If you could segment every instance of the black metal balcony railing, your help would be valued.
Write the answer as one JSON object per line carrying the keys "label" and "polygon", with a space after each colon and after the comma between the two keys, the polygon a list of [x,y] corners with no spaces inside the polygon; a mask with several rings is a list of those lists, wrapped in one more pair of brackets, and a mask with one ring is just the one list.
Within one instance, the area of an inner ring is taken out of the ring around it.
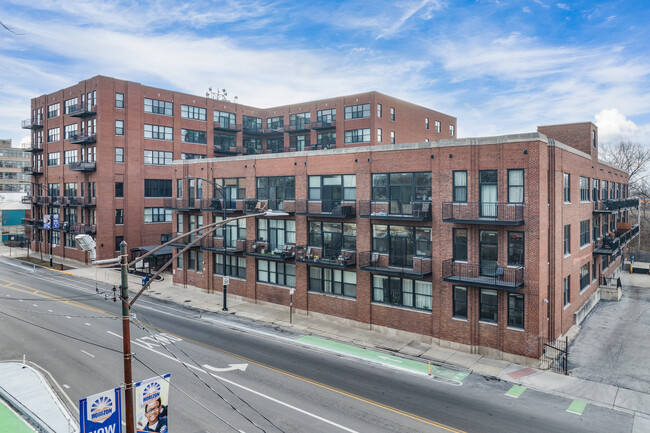
{"label": "black metal balcony railing", "polygon": [[39,129],[43,127],[42,119],[25,119],[27,120],[22,120],[21,125],[22,129]]}
{"label": "black metal balcony railing", "polygon": [[285,126],[285,132],[291,133],[300,132],[304,132],[308,131],[311,125],[311,124],[310,120],[308,120],[300,119],[300,120],[293,123],[288,126]]}
{"label": "black metal balcony railing", "polygon": [[[190,235],[186,235],[177,240],[171,244],[169,244],[173,247],[183,248],[195,241],[197,238],[201,236],[201,235],[200,231],[199,233],[195,233]],[[201,246],[201,242],[197,242],[193,244],[191,248],[200,248]]]}
{"label": "black metal balcony railing", "polygon": [[451,260],[447,260],[442,262],[442,276],[443,280],[448,282],[464,284],[480,287],[507,290],[517,290],[524,286],[524,267],[510,267],[482,266],[477,264],[461,263]]}
{"label": "black metal balcony railing", "polygon": [[524,215],[525,205],[521,203],[470,202],[460,203],[458,202],[444,202],[442,205],[442,218],[443,222],[450,222],[471,224],[510,225],[520,225],[524,224]]}
{"label": "black metal balcony railing", "polygon": [[69,138],[69,142],[72,144],[91,144],[96,143],[96,136],[94,135],[74,135]]}
{"label": "black metal balcony railing", "polygon": [[368,218],[392,220],[431,221],[431,201],[413,201],[409,202],[380,200],[373,201],[369,200],[359,200],[359,206],[358,213],[360,218]]}
{"label": "black metal balcony railing", "polygon": [[594,202],[594,213],[613,213],[619,210],[624,209],[633,208],[637,208],[639,204],[639,198],[633,198],[629,199],[622,199],[606,200]]}
{"label": "black metal balcony railing", "polygon": [[42,175],[43,173],[43,166],[41,165],[36,165],[38,166],[28,167],[23,167],[23,172],[26,174],[35,176],[38,175]]}
{"label": "black metal balcony railing", "polygon": [[43,150],[43,143],[41,142],[37,142],[35,143],[31,143],[30,147],[24,150],[26,152],[31,152],[35,153],[42,152]]}
{"label": "black metal balcony railing", "polygon": [[32,218],[22,218],[21,221],[21,225],[26,226],[32,226],[30,227],[36,226],[36,219]]}
{"label": "black metal balcony railing", "polygon": [[614,255],[623,247],[629,243],[633,238],[639,234],[639,225],[635,225],[630,228],[624,228],[616,231],[616,236],[605,236],[597,240],[594,244],[594,254],[603,255]]}
{"label": "black metal balcony railing", "polygon": [[371,252],[359,252],[358,263],[360,270],[369,272],[400,276],[422,278],[432,274],[432,261],[430,252],[428,256],[418,256],[408,257],[404,254],[398,254],[394,253],[390,254]]}
{"label": "black metal balcony railing", "polygon": [[304,263],[316,266],[323,267],[341,269],[351,268],[356,266],[356,251],[354,250],[331,249],[325,248],[318,248],[302,246],[297,247],[296,256],[296,262],[300,263]]}
{"label": "black metal balcony railing", "polygon": [[239,132],[242,131],[242,124],[238,124],[227,122],[215,122],[213,126],[213,129],[219,131],[235,132]]}
{"label": "black metal balcony railing", "polygon": [[285,212],[290,214],[295,212],[295,199],[277,199],[273,200],[259,199],[247,198],[249,199],[245,199],[245,213],[255,213],[260,212],[260,209],[279,211]]}
{"label": "black metal balcony railing", "polygon": [[235,146],[227,146],[220,144],[215,144],[214,146],[214,150],[215,154],[234,155],[240,154],[243,152],[240,150]]}
{"label": "black metal balcony railing", "polygon": [[88,225],[77,223],[70,225],[68,232],[72,234],[95,234],[96,232],[96,225]]}
{"label": "black metal balcony railing", "polygon": [[292,260],[295,258],[296,246],[292,244],[279,245],[275,246],[263,241],[254,241],[248,240],[246,243],[246,247],[244,255],[248,256],[252,256],[269,260],[280,261]]}
{"label": "black metal balcony railing", "polygon": [[226,213],[241,213],[245,211],[246,207],[246,199],[241,199],[225,200],[225,205],[223,199],[217,198],[208,198],[200,200],[200,209],[205,211],[209,211],[219,213],[223,213],[224,207],[225,206]]}
{"label": "black metal balcony railing", "polygon": [[334,129],[336,128],[336,121],[323,121],[317,122],[319,121],[316,122],[311,124],[311,128],[315,130]]}
{"label": "black metal balcony railing", "polygon": [[197,211],[201,210],[202,200],[200,199],[178,198],[165,198],[163,202],[163,208],[181,211]]}
{"label": "black metal balcony railing", "polygon": [[233,242],[229,239],[225,247],[224,246],[225,242],[223,237],[205,237],[201,242],[201,248],[205,250],[230,254],[243,253],[246,249],[246,240],[239,239]]}
{"label": "black metal balcony railing", "polygon": [[332,201],[312,200],[300,199],[295,201],[295,211],[296,215],[301,215],[336,218],[354,218],[356,214],[356,203],[353,201]]}
{"label": "black metal balcony railing", "polygon": [[82,162],[73,162],[69,164],[69,167],[71,171],[78,171],[85,172],[96,171],[96,162],[86,162],[80,161]]}
{"label": "black metal balcony railing", "polygon": [[95,111],[90,107],[82,104],[80,105],[73,106],[69,108],[68,115],[72,117],[79,117],[81,118],[91,116],[96,114],[96,111]]}
{"label": "black metal balcony railing", "polygon": [[22,196],[21,199],[21,203],[24,204],[33,204],[35,201],[35,197],[28,195],[26,196]]}

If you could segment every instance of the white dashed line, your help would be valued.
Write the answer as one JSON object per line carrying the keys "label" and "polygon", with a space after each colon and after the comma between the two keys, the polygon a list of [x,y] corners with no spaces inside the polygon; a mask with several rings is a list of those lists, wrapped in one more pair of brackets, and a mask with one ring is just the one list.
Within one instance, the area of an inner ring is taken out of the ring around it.
{"label": "white dashed line", "polygon": [[93,358],[95,358],[95,356],[83,350],[81,350],[81,352]]}
{"label": "white dashed line", "polygon": [[91,326],[91,324],[86,322],[85,325],[90,326]]}
{"label": "white dashed line", "polygon": [[66,384],[63,384],[62,386],[67,389],[70,389],[70,386]]}

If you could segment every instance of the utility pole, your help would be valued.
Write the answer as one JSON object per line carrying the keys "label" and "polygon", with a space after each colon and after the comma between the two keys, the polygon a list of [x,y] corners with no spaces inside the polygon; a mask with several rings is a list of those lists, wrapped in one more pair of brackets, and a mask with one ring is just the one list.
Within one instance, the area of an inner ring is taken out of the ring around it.
{"label": "utility pole", "polygon": [[133,384],[132,377],[130,329],[130,307],[128,299],[128,258],[126,250],[127,246],[127,242],[123,241],[120,244],[121,285],[122,319],[123,347],[125,394],[125,405],[126,429],[127,433],[135,433],[133,396],[132,388]]}

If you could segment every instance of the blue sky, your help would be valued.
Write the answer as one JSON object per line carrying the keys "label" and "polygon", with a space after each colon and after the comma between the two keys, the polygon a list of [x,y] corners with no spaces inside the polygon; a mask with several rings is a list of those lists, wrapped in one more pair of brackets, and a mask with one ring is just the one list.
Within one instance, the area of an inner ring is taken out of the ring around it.
{"label": "blue sky", "polygon": [[602,143],[630,139],[650,146],[650,4],[647,0],[613,1],[484,0],[352,1],[184,1],[161,0],[127,1],[1,0],[0,20],[18,34],[0,30],[0,138],[13,138],[15,146],[28,132],[20,129],[20,121],[30,116],[30,98],[63,88],[98,74],[203,96],[209,87],[225,88],[243,104],[266,107],[375,90],[458,117],[458,137],[484,136],[535,131],[538,125],[588,121],[598,124]]}

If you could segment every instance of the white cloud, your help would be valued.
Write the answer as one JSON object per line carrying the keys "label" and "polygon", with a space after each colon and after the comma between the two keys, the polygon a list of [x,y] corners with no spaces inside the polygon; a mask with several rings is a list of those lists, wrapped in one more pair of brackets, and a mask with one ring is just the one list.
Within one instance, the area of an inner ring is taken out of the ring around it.
{"label": "white cloud", "polygon": [[557,3],[556,6],[561,9],[564,10],[569,11],[570,9],[570,8],[567,4],[563,3]]}
{"label": "white cloud", "polygon": [[531,9],[528,7],[524,7],[522,10],[522,12],[529,14],[531,14]]}
{"label": "white cloud", "polygon": [[599,137],[601,142],[606,143],[622,140],[629,140],[635,138],[640,131],[640,128],[632,121],[626,118],[627,117],[616,108],[610,109],[603,109],[595,115],[595,122],[599,129]]}

